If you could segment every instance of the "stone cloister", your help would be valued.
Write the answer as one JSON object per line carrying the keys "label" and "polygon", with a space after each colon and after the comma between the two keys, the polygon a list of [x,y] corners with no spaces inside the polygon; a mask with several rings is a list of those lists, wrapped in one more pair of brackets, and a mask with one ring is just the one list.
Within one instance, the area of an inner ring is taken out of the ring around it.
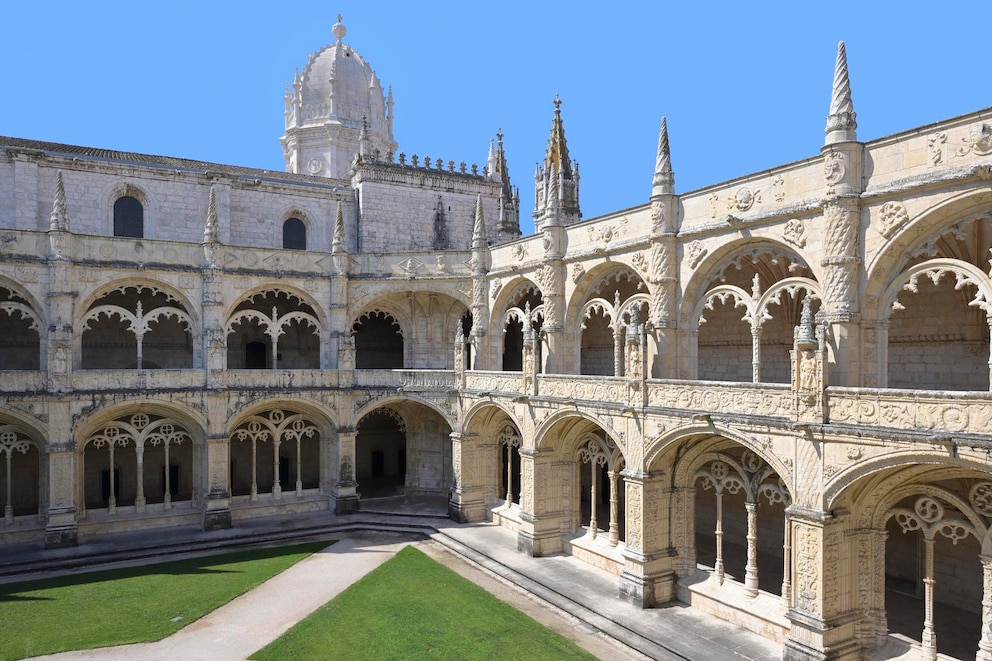
{"label": "stone cloister", "polygon": [[[992,351],[989,340],[992,294],[992,121],[984,110],[864,143],[859,141],[844,49],[840,47],[823,149],[804,160],[684,194],[677,194],[666,120],[657,136],[640,136],[656,154],[655,172],[644,172],[645,204],[588,220],[579,213],[578,172],[565,143],[563,102],[557,98],[546,155],[536,178],[535,236],[520,237],[518,192],[511,186],[500,132],[482,168],[401,153],[392,135],[393,96],[346,43],[340,22],[333,43],[313,55],[287,91],[286,173],[5,138],[0,143],[0,544],[58,547],[116,532],[181,527],[236,528],[249,518],[319,512],[352,515],[377,498],[429,494],[446,501],[450,517],[465,524],[493,523],[514,532],[518,551],[538,557],[566,553],[616,576],[617,597],[647,609],[676,601],[776,640],[789,659],[934,658],[939,654],[992,661]],[[367,96],[349,104],[327,88],[330,72]]]}

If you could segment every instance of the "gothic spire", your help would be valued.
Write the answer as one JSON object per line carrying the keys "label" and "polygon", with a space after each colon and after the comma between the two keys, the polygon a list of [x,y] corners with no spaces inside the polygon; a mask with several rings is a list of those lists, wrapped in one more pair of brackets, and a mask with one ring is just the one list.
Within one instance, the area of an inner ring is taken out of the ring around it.
{"label": "gothic spire", "polygon": [[56,185],[52,211],[50,217],[50,230],[69,231],[69,219],[64,186],[62,172],[58,171],[56,175]]}
{"label": "gothic spire", "polygon": [[359,139],[359,153],[362,161],[368,160],[371,155],[372,150],[368,132],[368,124],[367,117],[363,112],[362,119],[362,126]]}
{"label": "gothic spire", "polygon": [[825,145],[843,142],[856,141],[856,115],[854,111],[849,77],[845,44],[842,40],[838,44],[829,116],[827,117]]}
{"label": "gothic spire", "polygon": [[562,171],[568,179],[572,178],[571,165],[560,110],[561,100],[557,92],[554,102],[555,111],[545,159],[545,168],[551,172]]}
{"label": "gothic spire", "polygon": [[491,180],[498,181],[498,177],[496,155],[493,137],[490,137],[489,149],[487,157],[488,172]]}
{"label": "gothic spire", "polygon": [[216,209],[215,190],[211,185],[208,201],[207,215],[204,227],[203,243],[215,243],[219,242],[219,235],[218,218]]}
{"label": "gothic spire", "polygon": [[503,142],[503,135],[501,126],[496,133],[495,171],[501,183],[501,188],[499,208],[500,212],[497,227],[497,231],[501,237],[515,238],[520,236],[519,211],[519,202],[510,181]]}
{"label": "gothic spire", "polygon": [[652,195],[674,194],[674,174],[671,163],[671,158],[667,125],[667,119],[662,117],[658,143],[655,172],[653,178],[653,186]]}

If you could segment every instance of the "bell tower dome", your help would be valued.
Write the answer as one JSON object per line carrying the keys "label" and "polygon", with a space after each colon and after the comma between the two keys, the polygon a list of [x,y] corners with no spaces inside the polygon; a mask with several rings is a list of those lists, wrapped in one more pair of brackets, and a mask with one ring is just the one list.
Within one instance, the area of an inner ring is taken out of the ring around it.
{"label": "bell tower dome", "polygon": [[332,30],[335,42],[310,55],[302,72],[297,71],[285,94],[285,132],[281,139],[288,172],[344,180],[348,178],[353,159],[359,151],[364,132],[367,136],[367,148],[389,160],[398,147],[393,138],[393,104],[392,89],[385,93],[373,68],[343,40],[347,32],[339,14]]}

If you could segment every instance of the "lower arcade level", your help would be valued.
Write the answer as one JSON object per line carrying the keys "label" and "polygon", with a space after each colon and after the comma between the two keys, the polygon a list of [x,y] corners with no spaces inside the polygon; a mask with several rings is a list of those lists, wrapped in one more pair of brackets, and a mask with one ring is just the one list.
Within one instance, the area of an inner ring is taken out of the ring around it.
{"label": "lower arcade level", "polygon": [[[56,393],[7,392],[0,416],[0,490],[3,544],[70,545],[91,536],[142,529],[235,527],[248,518],[332,510],[339,515],[357,511],[378,497],[433,495],[447,500],[450,517],[464,523],[493,521],[515,533],[518,550],[535,557],[567,553],[616,576],[618,597],[646,608],[677,600],[780,642],[789,658],[862,658],[897,644],[923,657],[992,658],[992,476],[988,393],[815,388],[802,378],[804,350],[796,341],[792,384],[752,384],[539,374],[530,360],[520,372],[456,370],[245,371],[239,376],[252,386],[193,387],[174,372],[172,388],[153,381],[158,372],[105,372],[101,389]],[[814,363],[826,360],[822,349],[806,349]]]}

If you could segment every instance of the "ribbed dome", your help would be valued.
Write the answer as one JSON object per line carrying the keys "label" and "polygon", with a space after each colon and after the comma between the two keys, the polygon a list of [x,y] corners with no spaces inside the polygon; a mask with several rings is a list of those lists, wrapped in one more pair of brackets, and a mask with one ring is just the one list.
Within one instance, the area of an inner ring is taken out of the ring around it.
{"label": "ribbed dome", "polygon": [[373,151],[385,157],[392,154],[397,147],[392,135],[392,98],[387,99],[374,70],[351,46],[342,41],[347,31],[338,15],[338,21],[332,28],[335,42],[310,55],[303,71],[297,73],[286,95],[286,131],[282,140],[288,171],[338,178],[347,177],[353,157],[358,153],[363,121],[367,128],[368,143]]}

